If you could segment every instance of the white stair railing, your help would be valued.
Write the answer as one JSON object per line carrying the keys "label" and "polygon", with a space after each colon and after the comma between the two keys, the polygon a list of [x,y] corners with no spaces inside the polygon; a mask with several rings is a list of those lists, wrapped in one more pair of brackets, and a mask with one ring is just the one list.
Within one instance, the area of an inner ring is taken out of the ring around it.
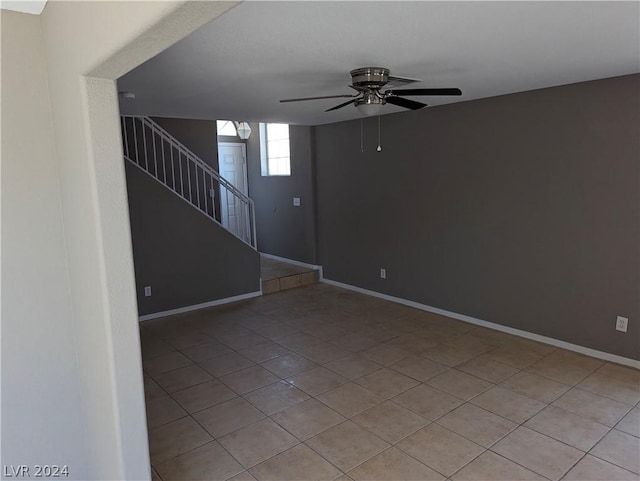
{"label": "white stair railing", "polygon": [[[150,118],[139,116],[121,116],[121,124],[125,159],[139,168],[211,219],[226,229],[241,240],[256,250],[255,211],[253,201],[225,179],[216,171],[193,153]],[[223,195],[226,203],[217,202]],[[225,216],[221,212],[222,207],[226,209]]]}

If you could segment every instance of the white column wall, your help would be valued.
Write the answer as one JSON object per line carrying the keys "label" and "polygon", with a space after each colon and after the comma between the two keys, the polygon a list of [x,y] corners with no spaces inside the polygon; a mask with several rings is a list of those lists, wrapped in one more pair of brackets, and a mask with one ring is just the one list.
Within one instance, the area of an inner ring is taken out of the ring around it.
{"label": "white column wall", "polygon": [[[14,55],[12,100],[2,91],[3,148],[2,185],[2,296],[6,300],[2,307],[3,391],[2,463],[46,463],[49,457],[68,458],[72,479],[150,479],[131,247],[115,84],[114,79],[235,5],[231,2],[81,2],[49,1],[42,15],[25,21],[25,53],[8,49]],[[40,60],[27,66],[21,57],[26,53]],[[22,394],[38,394],[38,399],[18,402]],[[5,32],[3,23],[3,83],[5,75]],[[21,432],[34,430],[41,436],[22,436]],[[14,136],[5,150],[5,134]],[[45,169],[29,164],[34,157]],[[4,131],[7,123],[15,123],[12,131]],[[36,289],[40,299],[27,295]],[[39,73],[38,81],[30,79],[34,72]],[[5,196],[5,183],[12,183]]]}
{"label": "white column wall", "polygon": [[71,479],[87,479],[88,473],[85,426],[83,420],[80,380],[74,338],[71,298],[62,217],[61,200],[54,147],[44,54],[39,16],[1,10],[0,15],[2,42],[2,87],[1,198],[2,233],[1,276],[2,285],[1,330],[2,391],[1,398],[1,465],[15,465],[56,464],[69,466]]}

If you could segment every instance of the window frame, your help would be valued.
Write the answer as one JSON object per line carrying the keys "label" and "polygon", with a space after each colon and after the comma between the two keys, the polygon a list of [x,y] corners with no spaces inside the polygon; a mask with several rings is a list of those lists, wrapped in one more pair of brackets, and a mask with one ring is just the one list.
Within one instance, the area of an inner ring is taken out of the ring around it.
{"label": "window frame", "polygon": [[291,177],[293,173],[291,158],[291,147],[290,124],[284,124],[280,123],[280,125],[287,125],[288,134],[287,138],[289,145],[289,153],[288,158],[289,174],[275,174],[269,173],[270,169],[270,162],[268,148],[268,143],[267,124],[279,124],[274,122],[268,123],[259,123],[260,145],[261,169],[261,175],[264,177]]}

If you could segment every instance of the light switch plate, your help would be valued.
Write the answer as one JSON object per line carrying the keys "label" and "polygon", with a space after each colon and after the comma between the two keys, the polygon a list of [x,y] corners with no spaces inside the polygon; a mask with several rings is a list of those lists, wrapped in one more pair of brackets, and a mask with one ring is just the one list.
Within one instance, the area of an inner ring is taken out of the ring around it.
{"label": "light switch plate", "polygon": [[300,206],[301,204],[300,198],[298,197],[294,197],[293,200],[293,205],[296,206]]}

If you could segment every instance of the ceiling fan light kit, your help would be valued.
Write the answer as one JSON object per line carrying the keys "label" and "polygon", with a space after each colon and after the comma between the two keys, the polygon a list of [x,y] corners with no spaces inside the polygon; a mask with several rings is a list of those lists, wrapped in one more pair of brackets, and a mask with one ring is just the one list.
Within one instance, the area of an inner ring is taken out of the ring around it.
{"label": "ceiling fan light kit", "polygon": [[351,104],[355,106],[362,113],[367,116],[372,116],[378,114],[386,103],[412,110],[417,110],[427,106],[427,104],[404,98],[404,96],[424,96],[447,95],[459,96],[463,93],[457,88],[413,89],[388,90],[382,91],[386,84],[396,84],[405,85],[421,81],[422,80],[404,77],[391,76],[389,69],[381,67],[363,67],[350,71],[351,81],[349,87],[357,91],[357,94],[350,94],[288,99],[280,100],[280,102],[288,102],[336,98],[350,98],[350,100],[326,110],[328,112],[339,109]]}

